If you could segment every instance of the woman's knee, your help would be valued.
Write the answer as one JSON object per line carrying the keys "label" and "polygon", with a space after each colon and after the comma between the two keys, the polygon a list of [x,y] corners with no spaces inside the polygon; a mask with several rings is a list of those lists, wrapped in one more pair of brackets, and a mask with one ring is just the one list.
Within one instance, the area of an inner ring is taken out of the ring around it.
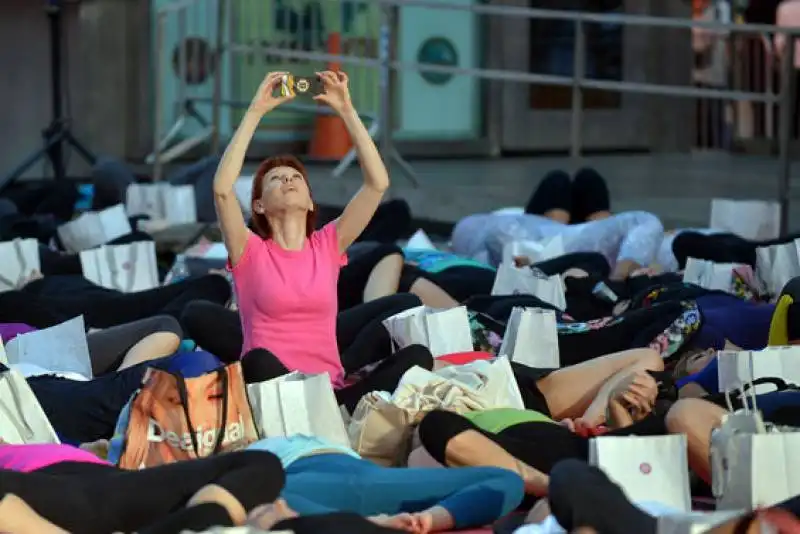
{"label": "woman's knee", "polygon": [[232,292],[230,284],[225,277],[216,274],[210,274],[187,281],[193,284],[193,291],[197,291],[203,295],[203,299],[222,304],[228,302],[232,296]]}
{"label": "woman's knee", "polygon": [[285,484],[285,472],[279,459],[272,452],[247,450],[234,452],[220,457],[228,456],[228,463],[223,474],[214,482],[227,490],[236,497],[247,511],[261,504],[272,502],[277,498]]}
{"label": "woman's knee", "polygon": [[399,313],[403,311],[417,307],[422,305],[422,302],[417,295],[410,293],[400,293],[384,298],[391,299],[391,310],[397,310],[393,313]]}
{"label": "woman's knee", "polygon": [[290,372],[271,351],[261,348],[255,348],[244,354],[241,360],[242,371],[246,383],[258,383],[274,379]]}
{"label": "woman's knee", "polygon": [[149,319],[153,333],[171,333],[178,337],[178,339],[183,339],[184,333],[179,321],[173,317],[168,315],[158,315]]}
{"label": "woman's knee", "polygon": [[447,446],[453,438],[466,431],[475,429],[470,421],[458,414],[443,410],[434,410],[425,415],[418,427],[418,433],[420,441],[429,454],[442,465],[446,465],[446,454]]}
{"label": "woman's knee", "polygon": [[701,399],[681,399],[674,404],[669,410],[666,416],[666,426],[669,433],[674,434],[691,434],[701,431],[710,430],[721,425],[722,419],[727,411],[716,405]]}
{"label": "woman's knee", "polygon": [[403,348],[395,354],[395,358],[399,358],[410,367],[414,366],[418,366],[428,370],[433,370],[434,359],[429,349],[423,345],[415,344]]}

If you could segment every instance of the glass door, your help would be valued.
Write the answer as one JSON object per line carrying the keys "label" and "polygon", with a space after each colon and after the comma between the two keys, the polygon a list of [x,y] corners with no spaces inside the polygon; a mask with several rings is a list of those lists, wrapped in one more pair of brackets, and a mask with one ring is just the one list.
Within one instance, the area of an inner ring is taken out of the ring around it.
{"label": "glass door", "polygon": [[[503,83],[503,106],[502,146],[506,150],[564,150],[569,149],[572,99],[572,88],[518,83]],[[569,77],[573,75],[576,30],[574,22],[507,17],[504,22],[503,40],[505,68],[510,70]],[[582,137],[584,149],[640,148],[647,139],[643,134],[642,98],[634,95],[585,88],[583,94],[583,122]],[[644,29],[613,24],[592,24],[584,25],[586,48],[584,76],[588,79],[645,81],[645,62]],[[638,6],[632,5],[638,0],[514,0],[517,4],[540,9],[576,10],[599,12],[633,12]]]}

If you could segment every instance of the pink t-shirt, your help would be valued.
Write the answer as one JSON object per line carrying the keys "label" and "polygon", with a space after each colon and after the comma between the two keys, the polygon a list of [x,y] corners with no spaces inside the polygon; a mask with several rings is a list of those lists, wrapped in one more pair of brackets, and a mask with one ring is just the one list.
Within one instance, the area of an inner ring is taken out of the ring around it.
{"label": "pink t-shirt", "polygon": [[337,286],[340,267],[347,264],[347,257],[339,251],[336,225],[332,222],[312,234],[300,251],[285,250],[272,240],[265,240],[254,234],[250,233],[242,257],[232,270],[243,333],[243,354],[255,348],[264,348],[270,351],[291,371],[299,371],[310,374],[328,372],[334,387],[342,387],[344,374],[338,350],[336,335],[336,323],[338,307]]}
{"label": "pink t-shirt", "polygon": [[28,444],[22,445],[0,444],[0,469],[10,470],[20,472],[31,472],[55,464],[63,462],[77,462],[110,465],[107,461],[101,459],[90,452],[65,444]]}

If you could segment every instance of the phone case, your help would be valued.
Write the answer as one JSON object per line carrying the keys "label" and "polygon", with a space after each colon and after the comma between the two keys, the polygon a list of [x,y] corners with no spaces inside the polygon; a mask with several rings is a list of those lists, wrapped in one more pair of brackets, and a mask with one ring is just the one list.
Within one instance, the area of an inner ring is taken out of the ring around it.
{"label": "phone case", "polygon": [[315,77],[296,77],[290,74],[282,77],[280,90],[281,96],[289,96],[302,95],[306,94],[310,96],[315,96],[324,93],[324,87],[321,81]]}

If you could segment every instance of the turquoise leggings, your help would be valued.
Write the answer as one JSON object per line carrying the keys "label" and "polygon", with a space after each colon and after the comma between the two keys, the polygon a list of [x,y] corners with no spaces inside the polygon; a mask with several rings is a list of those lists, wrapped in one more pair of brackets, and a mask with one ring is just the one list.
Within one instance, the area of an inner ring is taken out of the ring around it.
{"label": "turquoise leggings", "polygon": [[487,467],[475,467],[451,469],[437,468],[387,468],[343,454],[321,454],[300,459],[286,467],[286,482],[282,495],[289,505],[302,516],[335,512],[350,512],[365,516],[419,512],[438,505],[448,510],[454,519],[456,528],[478,527],[486,525],[511,512],[519,505],[524,495],[523,481],[517,474],[503,469]]}

